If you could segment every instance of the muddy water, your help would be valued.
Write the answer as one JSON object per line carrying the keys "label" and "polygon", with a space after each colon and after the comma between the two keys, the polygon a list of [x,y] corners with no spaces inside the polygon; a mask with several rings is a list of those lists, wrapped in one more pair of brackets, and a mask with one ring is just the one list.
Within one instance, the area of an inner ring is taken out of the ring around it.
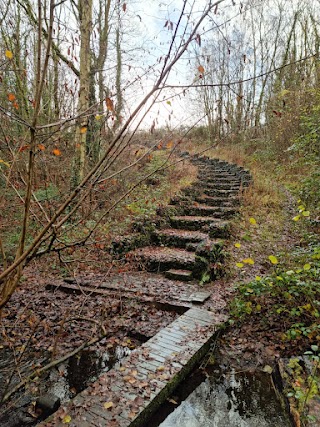
{"label": "muddy water", "polygon": [[[120,363],[121,359],[132,352],[128,347],[116,346],[109,351],[84,350],[80,353],[70,358],[65,362],[52,369],[39,383],[35,384],[37,397],[49,394],[60,399],[61,404],[66,402],[84,389],[91,383],[96,380],[98,376]],[[46,416],[37,418],[32,416],[33,410],[32,401],[36,400],[35,396],[26,392],[22,388],[13,400],[13,404],[0,406],[0,427],[29,427],[34,426]],[[5,382],[0,373],[0,395]],[[9,358],[13,356],[8,353],[5,357]],[[19,379],[15,379],[17,383]]]}
{"label": "muddy water", "polygon": [[286,413],[282,408],[271,379],[271,375],[261,372],[237,372],[232,368],[223,372],[219,369],[212,372],[159,426],[164,427],[268,427],[290,427],[291,423]]}

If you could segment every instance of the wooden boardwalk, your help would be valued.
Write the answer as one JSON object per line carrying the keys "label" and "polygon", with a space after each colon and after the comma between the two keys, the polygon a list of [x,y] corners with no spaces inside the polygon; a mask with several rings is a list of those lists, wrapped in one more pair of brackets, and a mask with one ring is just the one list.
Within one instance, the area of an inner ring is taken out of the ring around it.
{"label": "wooden boardwalk", "polygon": [[40,425],[44,427],[62,427],[67,424],[71,427],[137,427],[147,420],[149,416],[162,404],[182,379],[189,373],[196,363],[207,351],[218,322],[213,313],[199,308],[191,308],[186,312],[123,360],[121,366],[112,369],[103,375],[87,389],[76,397],[67,405],[62,407],[51,417]]}

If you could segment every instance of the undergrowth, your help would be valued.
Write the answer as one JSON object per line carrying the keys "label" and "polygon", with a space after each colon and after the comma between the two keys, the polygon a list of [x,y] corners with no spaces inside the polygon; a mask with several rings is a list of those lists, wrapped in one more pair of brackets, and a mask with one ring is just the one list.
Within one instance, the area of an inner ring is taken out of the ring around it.
{"label": "undergrowth", "polygon": [[[309,342],[320,343],[320,290],[318,281],[320,274],[320,245],[311,245],[292,254],[291,265],[290,269],[285,265],[278,263],[278,259],[270,258],[275,265],[274,270],[271,274],[262,277],[258,276],[252,281],[240,284],[237,289],[237,295],[231,303],[230,310],[233,322],[244,319],[253,314],[259,317],[276,317],[283,328],[282,340],[299,340],[303,346],[308,345]],[[308,338],[308,342],[303,339]]]}

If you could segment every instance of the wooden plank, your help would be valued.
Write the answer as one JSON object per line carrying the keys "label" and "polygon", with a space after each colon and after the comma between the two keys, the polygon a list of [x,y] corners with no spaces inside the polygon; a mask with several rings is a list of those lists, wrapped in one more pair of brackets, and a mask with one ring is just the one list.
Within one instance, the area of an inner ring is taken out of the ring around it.
{"label": "wooden plank", "polygon": [[151,373],[150,371],[146,369],[140,364],[137,365],[138,370],[138,374],[137,377],[139,380],[147,382],[149,387],[153,390],[157,389],[161,389],[165,387],[166,384],[158,378],[157,377],[154,372]]}
{"label": "wooden plank", "polygon": [[166,358],[166,363],[168,363],[170,361],[174,360],[175,357],[177,357],[185,351],[186,351],[186,348],[182,346],[181,347],[180,349],[169,349],[165,347],[165,344],[161,343],[153,345],[153,351],[159,354],[160,355],[164,355]]}
{"label": "wooden plank", "polygon": [[198,327],[207,325],[209,328],[209,325],[211,325],[215,323],[215,320],[214,320],[211,322],[207,322],[206,320],[198,319],[188,318],[192,320],[194,323],[196,327]]}
{"label": "wooden plank", "polygon": [[212,319],[214,318],[214,313],[210,312],[211,311],[204,310],[201,308],[194,307],[191,309],[186,311],[185,314],[185,315],[193,317],[195,316],[200,318],[213,320]]}
{"label": "wooden plank", "polygon": [[148,360],[149,361],[145,361],[141,360],[137,362],[137,367],[141,366],[142,367],[146,370],[148,370],[151,374],[155,374],[153,373],[157,372],[157,368],[162,365],[159,363],[156,364],[158,365],[155,365]]}
{"label": "wooden plank", "polygon": [[211,295],[211,293],[209,292],[199,291],[201,292],[195,292],[190,295],[187,300],[188,301],[194,302],[198,302],[202,303],[208,299]]}
{"label": "wooden plank", "polygon": [[[211,338],[216,322],[212,314],[202,309],[192,308],[158,333],[154,337],[130,354],[123,362],[121,367],[114,368],[102,375],[97,381],[68,404],[64,405],[65,410],[71,418],[70,427],[98,427],[102,426],[127,427],[138,427],[145,423],[150,415],[160,406],[179,383],[190,371],[194,365],[209,347]],[[39,425],[43,427],[63,426],[61,419],[62,409]],[[103,407],[106,402],[112,402],[112,406],[108,408]]]}
{"label": "wooden plank", "polygon": [[[211,322],[214,321],[214,316],[213,314],[209,316],[205,315],[204,315],[198,311],[199,309],[192,308],[192,309],[187,312],[189,313],[187,314],[182,318],[185,319],[191,319],[195,321],[199,321],[198,320],[209,323],[213,323]],[[190,311],[190,313],[188,312]],[[209,312],[208,313],[209,315]]]}
{"label": "wooden plank", "polygon": [[171,360],[181,352],[185,349],[182,347],[179,349],[172,349],[165,347],[163,343],[158,343],[160,344],[152,344],[152,351],[164,356],[168,359],[166,360]]}
{"label": "wooden plank", "polygon": [[185,337],[188,335],[188,331],[184,329],[177,323],[176,324],[172,324],[166,328],[162,330],[163,332],[165,331],[171,334],[178,336]]}
{"label": "wooden plank", "polygon": [[167,349],[174,353],[179,353],[184,351],[186,347],[186,345],[189,341],[187,337],[180,339],[179,342],[176,342],[168,340],[166,336],[163,336],[157,340],[154,344],[159,347]]}
{"label": "wooden plank", "polygon": [[211,323],[204,320],[199,319],[195,319],[191,317],[187,317],[185,318],[180,320],[180,324],[183,326],[189,327],[190,329],[190,331],[194,331],[195,329],[199,327],[206,326],[210,325]]}
{"label": "wooden plank", "polygon": [[167,358],[160,355],[155,352],[151,351],[150,353],[150,357],[151,357],[155,360],[156,360],[161,363],[163,364],[164,363],[167,361]]}
{"label": "wooden plank", "polygon": [[159,334],[159,338],[163,338],[169,341],[170,342],[175,343],[180,342],[186,339],[187,339],[187,335],[177,335],[172,332],[166,331],[161,331]]}
{"label": "wooden plank", "polygon": [[148,346],[152,349],[156,349],[160,347],[170,353],[175,353],[183,351],[184,347],[180,342],[175,342],[169,341],[164,338],[160,338],[148,344]]}
{"label": "wooden plank", "polygon": [[190,317],[180,316],[176,321],[175,327],[178,328],[180,328],[180,330],[185,332],[188,333],[192,330],[194,329],[192,322],[192,318]]}
{"label": "wooden plank", "polygon": [[155,338],[148,341],[149,345],[156,344],[160,342],[166,342],[167,344],[168,349],[170,346],[173,347],[179,348],[182,341],[185,340],[186,336],[177,336],[175,337],[169,333],[166,333],[172,336],[170,340],[165,339],[167,338],[157,334]]}

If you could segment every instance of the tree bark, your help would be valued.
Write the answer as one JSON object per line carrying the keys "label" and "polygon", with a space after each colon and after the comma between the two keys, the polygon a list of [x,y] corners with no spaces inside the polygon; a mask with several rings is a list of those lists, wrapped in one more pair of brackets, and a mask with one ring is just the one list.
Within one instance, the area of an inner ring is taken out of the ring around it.
{"label": "tree bark", "polygon": [[90,50],[90,39],[92,31],[92,14],[93,0],[79,0],[80,36],[81,40],[80,47],[80,85],[78,107],[78,114],[80,117],[77,123],[75,141],[75,154],[74,167],[72,181],[72,187],[76,187],[82,181],[85,174],[86,158],[86,135],[88,128],[88,118],[86,113],[88,112],[90,105],[90,63],[91,59]]}

